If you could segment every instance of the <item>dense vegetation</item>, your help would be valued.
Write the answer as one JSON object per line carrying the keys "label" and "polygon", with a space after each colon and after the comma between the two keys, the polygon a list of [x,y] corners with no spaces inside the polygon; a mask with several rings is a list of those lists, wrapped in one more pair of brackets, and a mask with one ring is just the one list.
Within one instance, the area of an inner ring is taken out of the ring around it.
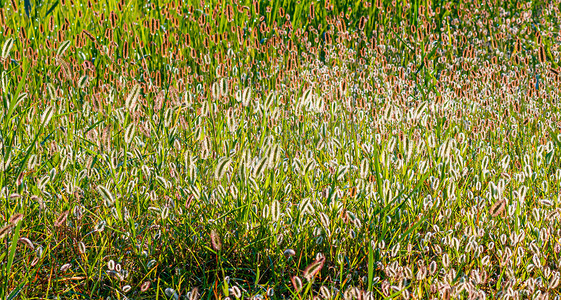
{"label": "dense vegetation", "polygon": [[559,294],[561,236],[561,160],[559,55],[561,40],[559,1],[283,1],[144,2],[144,1],[0,1],[0,96],[0,299],[155,299],[235,299],[239,298],[272,299],[389,299],[474,299],[553,298]]}

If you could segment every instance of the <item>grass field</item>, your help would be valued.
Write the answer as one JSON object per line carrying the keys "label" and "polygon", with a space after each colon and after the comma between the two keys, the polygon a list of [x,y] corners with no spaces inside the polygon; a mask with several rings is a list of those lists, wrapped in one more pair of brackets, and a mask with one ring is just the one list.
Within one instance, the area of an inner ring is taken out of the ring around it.
{"label": "grass field", "polygon": [[561,162],[560,65],[561,27],[560,1],[329,1],[325,0],[221,1],[5,0],[0,2],[0,299],[559,299],[561,258]]}

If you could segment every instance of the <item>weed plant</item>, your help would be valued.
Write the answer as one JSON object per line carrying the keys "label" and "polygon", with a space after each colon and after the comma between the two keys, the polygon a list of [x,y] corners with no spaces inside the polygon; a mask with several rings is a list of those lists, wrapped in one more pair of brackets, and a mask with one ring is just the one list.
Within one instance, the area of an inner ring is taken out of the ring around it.
{"label": "weed plant", "polygon": [[0,1],[0,172],[0,299],[546,299],[559,299],[561,146],[559,1],[291,1],[73,1]]}

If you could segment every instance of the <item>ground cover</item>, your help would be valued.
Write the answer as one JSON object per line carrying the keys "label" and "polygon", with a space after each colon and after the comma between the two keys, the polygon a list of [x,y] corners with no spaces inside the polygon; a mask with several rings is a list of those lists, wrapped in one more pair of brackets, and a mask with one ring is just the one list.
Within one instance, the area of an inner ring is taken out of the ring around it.
{"label": "ground cover", "polygon": [[0,98],[0,299],[244,299],[470,299],[553,298],[559,296],[561,145],[559,99],[560,2],[552,1],[279,1],[148,2],[144,1],[22,1],[0,2]]}

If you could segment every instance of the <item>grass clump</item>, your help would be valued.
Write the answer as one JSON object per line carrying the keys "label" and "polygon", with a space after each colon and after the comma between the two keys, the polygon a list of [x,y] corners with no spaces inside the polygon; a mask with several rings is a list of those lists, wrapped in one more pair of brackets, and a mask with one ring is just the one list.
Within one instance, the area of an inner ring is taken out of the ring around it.
{"label": "grass clump", "polygon": [[0,60],[0,299],[74,298],[79,299],[259,299],[389,299],[462,299],[553,298],[559,294],[561,148],[559,89],[559,3],[547,1],[442,2],[340,1],[217,1],[203,3],[125,1],[47,2],[26,0],[0,4],[0,32],[3,36]]}

